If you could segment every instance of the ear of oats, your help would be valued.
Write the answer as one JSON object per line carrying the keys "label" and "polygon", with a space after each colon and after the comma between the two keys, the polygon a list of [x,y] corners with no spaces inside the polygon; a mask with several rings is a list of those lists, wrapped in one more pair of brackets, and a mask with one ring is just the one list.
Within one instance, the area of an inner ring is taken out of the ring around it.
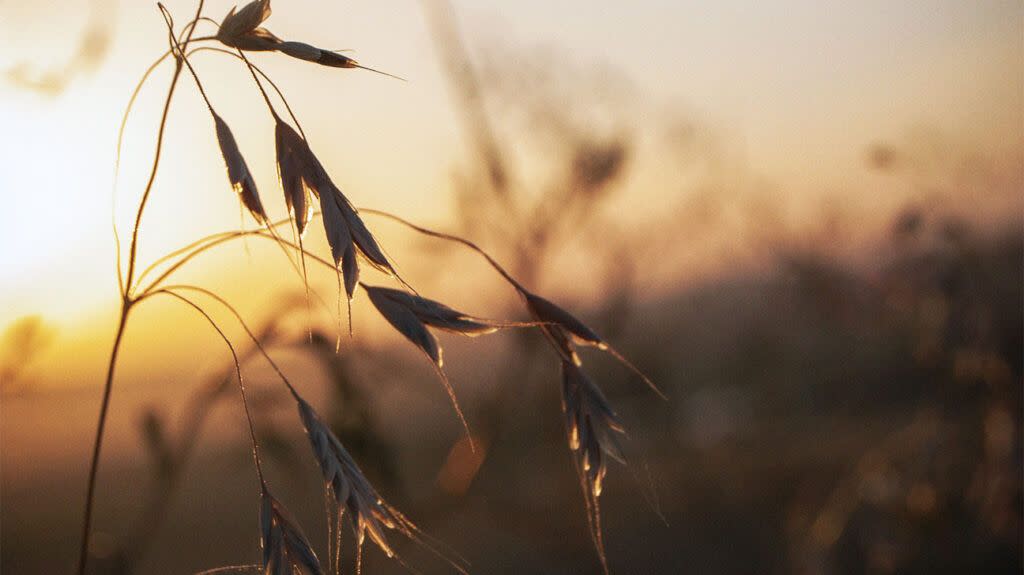
{"label": "ear of oats", "polygon": [[227,39],[238,38],[251,33],[264,21],[271,15],[270,0],[254,0],[236,11],[237,7],[233,7],[221,22],[218,31],[218,37]]}
{"label": "ear of oats", "polygon": [[415,542],[447,562],[460,573],[466,574],[465,569],[424,540],[427,536],[413,523],[384,500],[366,478],[354,460],[335,435],[306,401],[296,397],[301,421],[307,432],[315,458],[321,469],[324,481],[338,506],[338,530],[342,524],[342,519],[346,513],[355,533],[357,545],[357,557],[361,556],[362,545],[367,537],[389,556],[403,564],[386,537],[385,530],[395,531]]}
{"label": "ear of oats", "polygon": [[293,575],[297,573],[307,573],[311,575],[323,575],[324,571],[309,541],[300,528],[280,502],[275,499],[264,484],[261,498],[260,519],[261,539],[264,573],[278,575]]}
{"label": "ear of oats", "polygon": [[370,300],[383,317],[396,329],[430,358],[431,361],[439,367],[443,367],[443,360],[442,351],[436,339],[426,328],[426,326],[416,314],[407,306],[389,296],[389,289],[363,285]]}
{"label": "ear of oats", "polygon": [[255,182],[240,151],[236,141],[229,127],[219,115],[213,113],[219,146],[227,168],[229,180],[233,189],[239,196],[242,203],[258,223],[264,224],[269,221],[258,194]]}
{"label": "ear of oats", "polygon": [[303,235],[312,215],[312,206],[310,202],[310,190],[304,178],[304,172],[300,152],[305,143],[293,128],[278,118],[275,129],[275,137],[277,157],[277,166],[282,188],[289,213],[294,218],[299,236]]}
{"label": "ear of oats", "polygon": [[590,533],[604,571],[609,573],[603,542],[599,501],[607,468],[606,456],[624,462],[618,439],[626,434],[621,421],[611,408],[606,398],[600,390],[575,363],[562,360],[562,404],[568,441],[584,496]]}

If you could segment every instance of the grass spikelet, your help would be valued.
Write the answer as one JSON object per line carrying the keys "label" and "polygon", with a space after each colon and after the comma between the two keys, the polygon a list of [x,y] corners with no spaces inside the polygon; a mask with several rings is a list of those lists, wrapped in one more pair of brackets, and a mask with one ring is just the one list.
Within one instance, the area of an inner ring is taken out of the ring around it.
{"label": "grass spikelet", "polygon": [[294,58],[334,68],[361,69],[404,81],[401,77],[359,64],[356,60],[333,51],[321,49],[304,42],[282,40],[265,28],[259,27],[271,14],[270,4],[269,0],[255,0],[236,12],[234,8],[223,19],[216,37],[224,45],[246,51],[276,51]]}
{"label": "grass spikelet", "polygon": [[312,205],[310,197],[310,186],[307,177],[310,168],[306,165],[305,142],[294,129],[278,117],[275,128],[276,160],[277,168],[289,215],[294,219],[299,236],[304,235],[306,227],[312,217]]}
{"label": "grass spikelet", "polygon": [[394,531],[419,544],[447,562],[460,573],[466,573],[463,567],[437,550],[424,540],[425,536],[418,527],[384,500],[366,478],[358,466],[336,436],[307,402],[296,396],[300,418],[307,432],[314,455],[322,471],[324,481],[338,507],[338,529],[341,528],[342,518],[346,513],[356,537],[357,545],[360,550],[367,536],[389,557],[401,561],[386,536],[386,530]]}
{"label": "grass spikelet", "polygon": [[429,358],[434,366],[471,443],[471,447],[475,448],[469,428],[454,391],[443,369],[443,350],[427,326],[467,336],[474,336],[493,332],[502,327],[513,327],[535,325],[527,323],[505,322],[476,318],[453,309],[439,302],[399,290],[361,284],[373,304],[385,319]]}
{"label": "grass spikelet", "polygon": [[594,347],[607,353],[643,380],[649,388],[662,398],[667,399],[664,393],[642,372],[629,360],[604,340],[594,331],[567,311],[548,300],[517,286],[524,299],[527,309],[536,320],[548,325],[540,326],[562,358],[578,366],[582,364],[572,344]]}
{"label": "grass spikelet", "polygon": [[346,292],[351,301],[359,273],[356,252],[374,267],[386,274],[397,277],[397,273],[372,234],[365,225],[355,209],[334,183],[319,160],[309,147],[308,142],[280,118],[276,118],[277,128],[278,168],[286,201],[290,211],[296,218],[297,227],[301,236],[313,214],[310,194],[315,195],[319,201],[326,234],[336,266],[340,266],[344,276]]}
{"label": "grass spikelet", "polygon": [[229,179],[233,189],[238,195],[242,203],[258,223],[267,224],[268,218],[258,194],[255,182],[240,151],[236,141],[226,122],[218,114],[213,113],[219,146],[226,165]]}
{"label": "grass spikelet", "polygon": [[234,6],[222,21],[218,29],[217,40],[228,46],[245,50],[256,51],[273,50],[275,45],[281,41],[268,31],[259,27],[271,14],[270,0],[254,0],[237,11]]}
{"label": "grass spikelet", "polygon": [[262,490],[260,512],[260,523],[263,569],[264,575],[323,575],[324,572],[310,542],[282,504],[271,495],[264,483]]}
{"label": "grass spikelet", "polygon": [[625,435],[623,424],[610,406],[603,393],[575,363],[562,360],[562,404],[568,441],[584,495],[589,529],[603,569],[607,573],[608,569],[603,540],[599,502],[609,457],[624,464],[624,460],[618,438]]}

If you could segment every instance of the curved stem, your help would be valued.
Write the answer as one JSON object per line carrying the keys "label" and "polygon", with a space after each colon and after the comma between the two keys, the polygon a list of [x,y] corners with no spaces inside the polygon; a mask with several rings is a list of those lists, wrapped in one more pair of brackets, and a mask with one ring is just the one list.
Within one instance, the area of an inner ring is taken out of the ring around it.
{"label": "curved stem", "polygon": [[510,273],[485,251],[473,242],[464,238],[450,234],[439,232],[422,227],[391,213],[379,210],[368,208],[358,208],[359,213],[366,213],[383,217],[399,223],[416,231],[422,234],[463,244],[476,252],[486,259],[489,264],[508,282],[518,291],[522,293],[527,291],[517,280],[512,277]]}
{"label": "curved stem", "polygon": [[[157,138],[157,144],[150,176],[138,208],[132,234],[127,273],[122,284],[121,297],[122,302],[116,337],[110,357],[93,448],[89,474],[77,571],[79,575],[84,575],[87,567],[92,517],[99,460],[112,391],[114,372],[129,313],[133,303],[130,288],[136,264],[138,233],[143,212],[154,183],[159,164],[170,105],[181,70],[180,61],[176,67],[163,109]],[[201,16],[204,0],[199,0],[194,20]],[[184,42],[186,49],[194,31],[194,25],[189,30]],[[120,264],[118,270],[120,275]]]}
{"label": "curved stem", "polygon": [[256,335],[249,327],[236,308],[225,299],[211,290],[198,286],[179,284],[164,287],[153,294],[165,291],[185,290],[194,291],[203,294],[215,300],[224,306],[228,311],[234,315],[252,341],[256,348],[267,361],[282,380],[295,399],[300,399],[298,392],[271,357],[260,340]]}
{"label": "curved stem", "polygon": [[[124,111],[119,128],[116,147],[112,193],[111,216],[116,244],[117,269],[119,286],[122,296],[127,295],[128,286],[124,283],[124,273],[121,260],[121,246],[116,221],[116,208],[117,200],[116,193],[119,179],[121,155],[123,144],[124,134],[128,119],[140,92],[149,77],[171,53],[168,49],[149,66],[135,86]],[[213,40],[216,36],[203,36],[189,40],[194,42]]]}
{"label": "curved stem", "polygon": [[[266,81],[270,84],[284,105],[291,119],[304,139],[306,139],[305,133],[297,117],[293,111],[287,99],[277,84],[260,68],[247,59],[242,52],[237,53],[224,49],[211,46],[203,46],[190,51],[189,54],[195,53],[201,51],[210,51],[222,53],[233,57],[245,63],[250,67],[250,71],[254,70]],[[260,87],[262,92],[262,85]]]}
{"label": "curved stem", "polygon": [[244,382],[242,377],[240,360],[234,347],[230,340],[219,326],[203,308],[188,298],[168,289],[162,289],[151,293],[150,296],[160,294],[166,294],[178,299],[193,308],[204,317],[217,332],[229,348],[234,362],[239,383],[239,389],[248,425],[256,471],[261,486],[265,485],[254,421],[246,398]]}
{"label": "curved stem", "polygon": [[[268,107],[270,112],[276,121],[280,121],[280,118],[276,112],[265,89],[254,71],[254,67],[250,62],[241,49],[237,49],[237,56],[245,63]],[[303,139],[305,139],[305,135],[303,133]]]}
{"label": "curved stem", "polygon": [[118,357],[127,323],[128,315],[132,304],[126,299],[122,306],[117,329],[109,361],[97,427],[87,485],[87,489],[78,566],[78,574],[83,575],[87,566],[89,545],[91,533],[91,524],[98,467],[105,427],[111,396],[114,374]]}
{"label": "curved stem", "polygon": [[[138,234],[143,214],[154,184],[161,157],[165,131],[171,102],[183,67],[180,59],[176,64],[174,73],[162,113],[158,131],[156,148],[151,172],[138,207],[132,231],[128,264],[128,271],[126,275],[125,285],[131,287],[134,275],[138,244]],[[183,49],[187,49],[195,27],[191,27],[183,43]],[[194,20],[200,18],[204,0],[199,0]],[[129,298],[132,294],[128,293],[125,297]]]}
{"label": "curved stem", "polygon": [[[146,287],[141,293],[154,289],[157,285],[190,260],[208,249],[237,238],[258,235],[262,235],[263,229],[258,230],[239,230],[231,232],[221,232],[204,237],[165,256],[155,262],[140,275],[140,279],[149,273],[159,264],[187,252],[186,256],[177,262]],[[524,286],[513,277],[508,271],[483,249],[473,242],[461,237],[428,229],[385,211],[363,207],[357,208],[358,212],[384,217],[397,222],[425,235],[459,243],[468,247],[486,259],[489,264],[509,283],[520,293],[527,292]],[[289,218],[271,224],[271,227],[277,227],[289,223]],[[318,260],[322,263],[326,261],[307,251],[306,255]],[[297,244],[280,239],[282,243],[297,248]],[[317,217],[319,212],[313,211],[313,217]]]}
{"label": "curved stem", "polygon": [[[173,21],[170,14],[161,2],[157,4],[168,28],[170,42],[172,51],[176,53],[176,57],[185,64],[193,78],[202,97],[207,107],[212,114],[216,116],[211,103],[199,78],[195,70],[189,61],[179,42],[173,34]],[[194,22],[189,24],[194,26]]]}

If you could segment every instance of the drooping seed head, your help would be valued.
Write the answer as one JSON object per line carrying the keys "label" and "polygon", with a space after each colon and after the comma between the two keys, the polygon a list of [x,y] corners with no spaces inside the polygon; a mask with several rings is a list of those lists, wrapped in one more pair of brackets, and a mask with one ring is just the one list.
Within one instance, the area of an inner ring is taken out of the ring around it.
{"label": "drooping seed head", "polygon": [[451,332],[469,336],[491,333],[501,327],[502,323],[474,317],[453,309],[444,304],[421,296],[397,289],[372,286],[365,286],[368,293],[375,302],[380,302],[388,300],[410,311],[422,324]]}
{"label": "drooping seed head", "polygon": [[275,129],[276,157],[279,176],[289,214],[295,219],[296,227],[300,235],[304,234],[306,226],[311,219],[313,210],[310,198],[310,182],[308,176],[310,172],[308,148],[305,142],[293,128],[278,118]]}
{"label": "drooping seed head", "polygon": [[422,351],[440,368],[443,364],[442,350],[433,334],[428,330],[427,326],[469,336],[491,333],[501,327],[501,323],[473,317],[453,309],[439,302],[396,289],[363,285],[370,300],[387,321]]}
{"label": "drooping seed head", "polygon": [[360,67],[356,60],[329,50],[324,50],[302,42],[288,41],[280,43],[276,49],[285,54],[300,59],[331,67],[342,68],[355,68]]}
{"label": "drooping seed head", "polygon": [[395,530],[410,538],[416,539],[417,528],[400,513],[385,502],[366,478],[340,441],[308,403],[297,398],[299,414],[311,443],[315,457],[321,469],[325,483],[339,507],[339,512],[348,512],[360,546],[367,534],[389,557],[394,557],[394,551],[386,539],[385,529]]}
{"label": "drooping seed head", "polygon": [[386,320],[426,355],[431,360],[472,445],[472,438],[467,421],[460,407],[454,391],[443,369],[443,351],[436,338],[426,327],[429,326],[451,332],[469,336],[473,336],[492,332],[501,327],[512,325],[521,325],[477,318],[464,314],[435,301],[395,289],[363,285],[372,303]]}
{"label": "drooping seed head", "polygon": [[282,41],[265,29],[258,26],[271,15],[270,0],[254,0],[238,11],[233,7],[221,22],[217,35],[218,40],[228,46],[249,51],[260,51],[273,50]]}
{"label": "drooping seed head", "polygon": [[267,217],[258,194],[255,182],[240,151],[236,141],[230,129],[220,116],[213,113],[219,146],[226,165],[229,179],[233,189],[238,195],[241,201],[257,222],[261,224],[266,223]]}
{"label": "drooping seed head", "polygon": [[603,349],[608,345],[591,329],[565,310],[546,299],[531,293],[522,291],[527,307],[531,314],[539,321],[549,323],[562,329],[568,334],[575,343],[597,347]]}
{"label": "drooping seed head", "polygon": [[292,57],[330,67],[341,68],[360,68],[395,78],[402,79],[391,74],[363,66],[353,59],[333,51],[321,49],[303,42],[282,40],[265,28],[259,26],[271,15],[270,0],[254,0],[236,12],[235,7],[226,15],[221,24],[216,37],[219,41],[227,46],[246,51],[277,51]]}
{"label": "drooping seed head", "polygon": [[397,276],[394,268],[356,210],[335,184],[305,140],[283,120],[277,119],[276,133],[278,169],[287,206],[295,218],[299,233],[303,233],[312,216],[311,193],[319,200],[327,239],[331,248],[335,265],[340,265],[344,276],[347,295],[351,299],[360,274],[356,254],[360,254],[373,266],[387,275]]}
{"label": "drooping seed head", "polygon": [[539,322],[545,323],[540,328],[548,337],[550,341],[563,360],[581,366],[581,361],[572,344],[594,347],[607,353],[643,380],[651,390],[664,399],[665,395],[654,383],[654,382],[628,359],[605,341],[594,331],[567,311],[548,300],[518,287],[530,314]]}
{"label": "drooping seed head", "polygon": [[607,456],[621,462],[623,458],[618,436],[625,434],[624,426],[602,392],[576,364],[562,360],[562,406],[566,421],[566,429],[570,447],[573,451],[588,484],[596,497],[601,493],[603,479],[607,470]]}
{"label": "drooping seed head", "polygon": [[324,572],[310,543],[298,525],[279,501],[274,498],[264,485],[261,499],[260,520],[263,571],[265,575],[323,575]]}
{"label": "drooping seed head", "polygon": [[590,534],[605,574],[609,573],[604,547],[599,499],[602,492],[608,457],[623,462],[621,449],[618,443],[619,436],[625,434],[623,425],[603,394],[591,381],[576,363],[562,359],[562,403],[568,440],[584,497]]}

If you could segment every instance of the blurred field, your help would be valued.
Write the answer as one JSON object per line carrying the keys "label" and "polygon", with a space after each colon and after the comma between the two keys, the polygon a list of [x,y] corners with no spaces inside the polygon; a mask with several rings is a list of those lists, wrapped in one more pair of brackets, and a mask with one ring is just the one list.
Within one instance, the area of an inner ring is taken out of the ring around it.
{"label": "blurred field", "polygon": [[[768,273],[730,277],[649,302],[630,306],[613,337],[668,390],[671,400],[661,403],[612,365],[595,373],[631,430],[627,453],[637,478],[613,468],[603,500],[610,563],[617,572],[747,573],[751,572],[852,573],[1019,572],[1021,568],[1021,235],[1018,229],[983,233],[945,221],[937,230],[928,219],[912,224],[900,219],[879,265],[853,270],[819,254],[783,253]],[[399,385],[430,390],[434,384],[403,349],[377,350],[377,360],[354,358],[353,373],[377,374],[388,355],[408,357],[411,375],[353,378],[372,424],[348,433],[371,436],[385,448],[357,452],[391,497],[425,528],[470,558],[476,572],[597,572],[559,417],[555,362],[546,349],[520,352],[513,347],[477,363],[464,343],[451,342],[457,380],[491,379],[488,391],[467,387],[464,397],[471,422],[493,437],[477,474],[446,485],[435,480],[458,431],[438,396],[393,399]],[[49,393],[6,398],[3,404],[3,566],[10,573],[61,571],[71,562],[93,398],[90,393]],[[256,556],[252,483],[234,404],[216,409],[234,440],[205,438],[138,572],[180,573],[218,565],[252,562]],[[102,472],[99,552],[115,549],[148,497],[154,471],[140,442],[121,441]],[[322,511],[317,508],[316,472],[287,409],[279,424],[288,449],[274,463],[298,461],[302,474],[271,466],[286,498],[312,533],[321,533]],[[120,411],[112,437],[130,436],[143,405],[160,399],[136,386],[117,399]],[[401,572],[372,551],[364,568],[373,573]],[[427,573],[446,570],[411,548],[408,553]],[[46,457],[21,451],[22,437],[31,434]],[[654,484],[665,526],[643,496]],[[328,384],[320,402],[342,393]]]}

